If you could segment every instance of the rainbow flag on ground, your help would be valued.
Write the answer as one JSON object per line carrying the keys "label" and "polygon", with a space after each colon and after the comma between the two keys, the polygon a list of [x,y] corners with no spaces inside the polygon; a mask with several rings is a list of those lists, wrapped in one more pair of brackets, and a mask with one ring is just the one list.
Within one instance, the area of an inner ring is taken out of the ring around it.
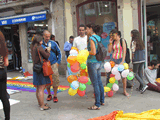
{"label": "rainbow flag on ground", "polygon": [[[36,88],[34,87],[33,83],[27,82],[15,81],[11,80],[7,80],[7,89],[17,90],[24,91],[32,92],[36,92]],[[60,85],[58,88],[57,94],[58,93],[68,89],[69,87],[70,86],[66,86]],[[51,94],[54,94],[54,92],[52,88],[51,90]],[[44,93],[47,94],[48,94],[47,90],[45,89]]]}

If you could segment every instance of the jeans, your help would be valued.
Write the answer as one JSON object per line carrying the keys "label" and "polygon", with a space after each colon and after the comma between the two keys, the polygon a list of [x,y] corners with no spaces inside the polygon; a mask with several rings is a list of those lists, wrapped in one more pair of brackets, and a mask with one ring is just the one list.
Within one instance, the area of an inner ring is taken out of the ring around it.
{"label": "jeans", "polygon": [[135,78],[139,81],[140,85],[139,88],[142,89],[145,85],[143,82],[142,67],[143,69],[144,61],[143,63],[139,63],[133,64],[133,71],[135,74]]}
{"label": "jeans", "polygon": [[7,94],[7,89],[6,91],[7,87],[6,83],[7,81],[7,75],[5,69],[0,69],[0,98],[2,102],[3,106],[3,110],[5,115],[5,120],[9,120],[10,118],[10,105]]}
{"label": "jeans", "polygon": [[95,96],[95,105],[98,107],[100,107],[100,104],[103,103],[104,103],[104,89],[101,79],[101,70],[102,64],[100,63],[87,63],[88,69],[88,73],[90,78],[93,85]]}

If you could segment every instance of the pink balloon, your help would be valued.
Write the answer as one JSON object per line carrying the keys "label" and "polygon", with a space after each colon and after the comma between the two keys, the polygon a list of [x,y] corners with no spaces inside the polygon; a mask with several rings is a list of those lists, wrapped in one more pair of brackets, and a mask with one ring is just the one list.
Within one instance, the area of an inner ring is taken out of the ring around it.
{"label": "pink balloon", "polygon": [[119,87],[115,82],[112,87],[113,87],[113,91],[118,91],[119,89]]}
{"label": "pink balloon", "polygon": [[104,67],[106,71],[106,72],[110,72],[111,70],[111,66],[109,62],[106,62],[104,65]]}
{"label": "pink balloon", "polygon": [[112,74],[117,75],[115,74],[120,73],[118,71],[118,67],[113,67],[112,72]]}
{"label": "pink balloon", "polygon": [[82,77],[79,77],[78,81],[81,83],[86,84],[88,81],[89,80],[88,77],[84,76],[80,76]]}
{"label": "pink balloon", "polygon": [[122,73],[122,77],[124,78],[128,76],[129,72],[128,68],[126,71],[125,69]]}

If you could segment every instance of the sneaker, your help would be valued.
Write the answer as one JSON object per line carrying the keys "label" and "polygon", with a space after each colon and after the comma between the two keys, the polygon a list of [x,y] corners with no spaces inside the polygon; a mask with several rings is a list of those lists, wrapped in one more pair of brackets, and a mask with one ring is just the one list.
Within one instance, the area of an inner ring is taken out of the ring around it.
{"label": "sneaker", "polygon": [[56,97],[54,97],[53,100],[54,103],[57,103],[58,102],[58,98]]}
{"label": "sneaker", "polygon": [[45,100],[49,101],[52,100],[52,95],[48,95],[47,99]]}
{"label": "sneaker", "polygon": [[146,90],[148,88],[147,84],[146,86],[142,88],[141,94],[143,94]]}

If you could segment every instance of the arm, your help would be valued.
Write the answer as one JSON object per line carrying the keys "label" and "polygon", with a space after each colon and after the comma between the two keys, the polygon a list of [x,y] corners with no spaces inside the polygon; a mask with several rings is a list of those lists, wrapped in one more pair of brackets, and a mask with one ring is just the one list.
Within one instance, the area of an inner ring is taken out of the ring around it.
{"label": "arm", "polygon": [[112,38],[110,38],[108,46],[108,52],[111,53],[113,49],[113,47],[112,42],[113,42]]}
{"label": "arm", "polygon": [[122,62],[119,64],[123,64],[125,60],[126,54],[126,44],[124,38],[122,41],[123,51],[123,53]]}
{"label": "arm", "polygon": [[9,65],[8,56],[4,57],[4,66],[8,66]]}
{"label": "arm", "polygon": [[45,51],[42,46],[39,46],[38,48],[40,53],[44,59],[48,60],[49,57],[50,55],[49,51],[48,53],[46,49]]}
{"label": "arm", "polygon": [[76,39],[74,39],[73,43],[73,47],[76,47],[77,49],[76,43]]}
{"label": "arm", "polygon": [[131,46],[132,54],[132,60],[133,60],[135,52],[136,48],[135,50],[136,46],[136,42],[132,41],[134,42],[131,42]]}
{"label": "arm", "polygon": [[92,55],[96,55],[96,49],[95,44],[93,40],[90,40],[90,43],[91,51],[89,51],[89,54]]}

